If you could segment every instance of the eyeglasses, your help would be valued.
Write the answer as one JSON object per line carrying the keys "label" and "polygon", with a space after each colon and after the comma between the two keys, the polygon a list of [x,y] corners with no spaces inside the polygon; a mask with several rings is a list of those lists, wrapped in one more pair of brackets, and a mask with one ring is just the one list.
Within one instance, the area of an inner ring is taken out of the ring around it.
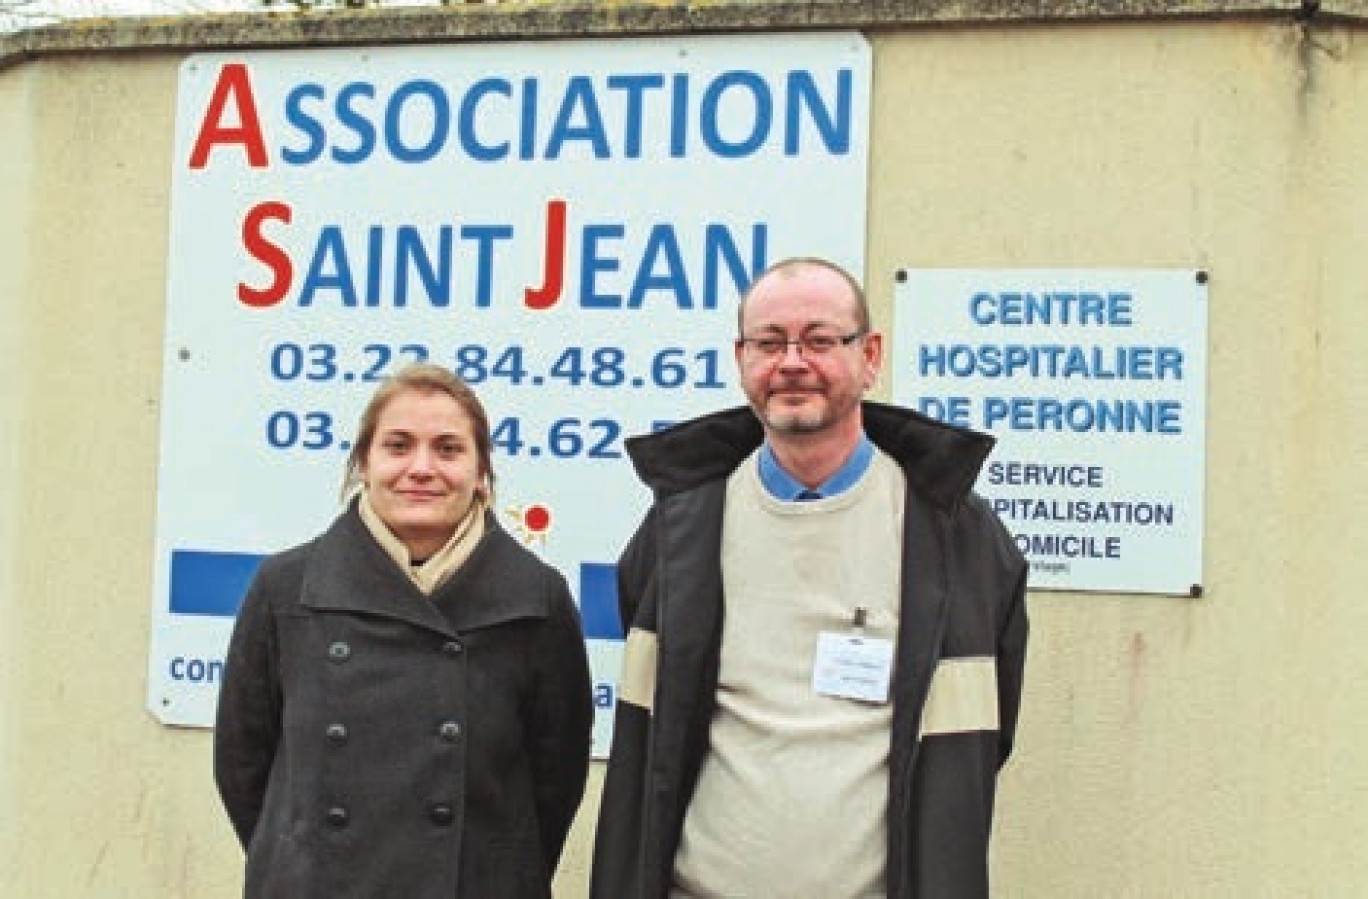
{"label": "eyeglasses", "polygon": [[847,346],[865,336],[868,332],[861,330],[842,335],[819,332],[811,333],[793,339],[777,336],[739,337],[736,343],[753,351],[756,355],[766,358],[777,358],[787,354],[788,346],[797,346],[800,356],[807,357],[824,355],[833,351],[839,346]]}

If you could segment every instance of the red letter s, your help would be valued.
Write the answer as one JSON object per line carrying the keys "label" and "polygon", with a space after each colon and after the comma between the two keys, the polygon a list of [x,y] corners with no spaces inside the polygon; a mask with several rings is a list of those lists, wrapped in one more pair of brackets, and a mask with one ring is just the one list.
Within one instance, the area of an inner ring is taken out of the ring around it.
{"label": "red letter s", "polygon": [[282,248],[268,240],[262,233],[263,222],[268,219],[280,220],[288,224],[291,220],[292,209],[288,204],[277,201],[264,201],[249,210],[242,224],[242,237],[244,247],[251,256],[266,265],[275,274],[272,282],[265,289],[255,289],[243,283],[238,284],[238,298],[245,305],[257,308],[263,308],[275,305],[285,298],[292,282],[293,268],[291,258]]}

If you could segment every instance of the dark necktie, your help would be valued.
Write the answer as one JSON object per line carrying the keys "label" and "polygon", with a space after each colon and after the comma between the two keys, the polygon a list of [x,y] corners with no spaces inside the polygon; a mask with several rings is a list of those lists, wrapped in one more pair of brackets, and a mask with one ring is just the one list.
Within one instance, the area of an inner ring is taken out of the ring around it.
{"label": "dark necktie", "polygon": [[806,501],[817,500],[822,498],[821,494],[812,490],[804,489],[796,495],[795,500],[798,501]]}

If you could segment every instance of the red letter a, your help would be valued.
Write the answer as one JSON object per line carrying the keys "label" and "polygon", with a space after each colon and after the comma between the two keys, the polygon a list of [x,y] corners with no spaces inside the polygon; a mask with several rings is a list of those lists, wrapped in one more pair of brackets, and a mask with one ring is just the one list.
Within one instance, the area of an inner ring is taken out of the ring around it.
{"label": "red letter a", "polygon": [[[206,166],[210,149],[219,144],[240,144],[245,148],[249,165],[255,168],[264,168],[269,164],[247,67],[242,63],[230,63],[222,67],[191,155],[189,163],[191,169],[201,169]],[[237,108],[238,127],[223,126],[221,119],[231,95]]]}

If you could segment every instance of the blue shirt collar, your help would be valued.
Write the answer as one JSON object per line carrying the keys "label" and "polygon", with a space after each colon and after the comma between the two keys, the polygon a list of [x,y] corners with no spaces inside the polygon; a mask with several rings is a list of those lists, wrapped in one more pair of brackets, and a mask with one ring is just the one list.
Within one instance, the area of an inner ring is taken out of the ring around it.
{"label": "blue shirt collar", "polygon": [[[862,434],[859,442],[845,463],[827,480],[815,489],[824,498],[843,493],[855,485],[868,469],[873,457],[874,447],[867,437]],[[779,464],[770,445],[767,440],[761,446],[758,458],[758,469],[761,482],[770,495],[783,501],[794,501],[799,493],[807,488],[786,471]]]}

